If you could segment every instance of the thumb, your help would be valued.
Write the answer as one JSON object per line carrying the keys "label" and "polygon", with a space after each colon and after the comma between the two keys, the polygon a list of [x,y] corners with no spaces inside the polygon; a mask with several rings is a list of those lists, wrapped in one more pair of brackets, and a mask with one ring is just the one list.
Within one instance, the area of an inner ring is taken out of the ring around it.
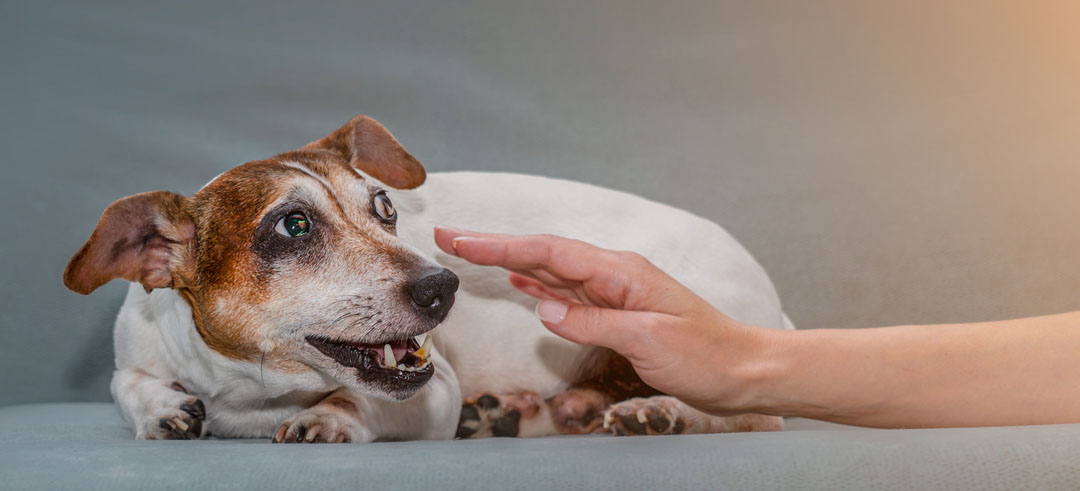
{"label": "thumb", "polygon": [[541,300],[536,306],[536,313],[546,327],[555,334],[576,343],[606,347],[626,356],[640,349],[648,336],[647,330],[656,324],[658,314],[651,312],[632,311],[611,309],[581,304],[569,304],[554,300]]}

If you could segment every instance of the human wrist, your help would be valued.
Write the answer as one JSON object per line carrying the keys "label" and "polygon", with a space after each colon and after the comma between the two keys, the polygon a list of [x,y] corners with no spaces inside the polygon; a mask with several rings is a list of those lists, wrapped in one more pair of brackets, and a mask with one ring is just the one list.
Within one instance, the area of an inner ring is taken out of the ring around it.
{"label": "human wrist", "polygon": [[738,413],[753,412],[765,414],[774,414],[783,409],[778,406],[775,396],[775,389],[781,381],[788,379],[796,364],[793,355],[798,352],[792,347],[797,341],[794,331],[773,329],[749,325],[741,325],[739,329],[741,341],[738,345],[739,353],[731,354],[737,362],[731,371],[734,389],[729,402],[732,412]]}
{"label": "human wrist", "polygon": [[789,417],[801,417],[818,419],[837,416],[853,403],[838,395],[848,392],[843,384],[854,382],[845,377],[861,375],[844,368],[844,364],[837,361],[844,359],[837,353],[837,347],[844,346],[845,332],[829,329],[801,330],[768,330],[762,334],[751,379],[747,384],[744,407],[749,412]]}
{"label": "human wrist", "polygon": [[760,411],[768,407],[770,391],[776,380],[782,380],[789,364],[778,356],[778,347],[788,343],[791,331],[772,329],[741,323],[717,312],[702,324],[707,326],[708,340],[705,344],[705,356],[699,366],[705,369],[707,384],[692,384],[691,397],[681,395],[681,399],[703,411],[719,415],[729,415]]}

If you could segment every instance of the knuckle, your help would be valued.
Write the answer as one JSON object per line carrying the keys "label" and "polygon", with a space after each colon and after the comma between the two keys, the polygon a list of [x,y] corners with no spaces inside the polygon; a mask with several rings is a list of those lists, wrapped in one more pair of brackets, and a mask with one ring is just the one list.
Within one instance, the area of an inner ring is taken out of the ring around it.
{"label": "knuckle", "polygon": [[676,336],[679,329],[678,323],[673,323],[671,319],[661,314],[649,313],[640,316],[636,316],[634,329],[629,333],[633,340],[633,345],[643,351],[651,351],[655,349],[675,349],[676,347],[670,345],[673,336]]}
{"label": "knuckle", "polygon": [[626,264],[637,267],[651,267],[652,263],[644,256],[634,251],[617,251],[616,256],[620,261]]}
{"label": "knuckle", "polygon": [[635,321],[637,334],[644,340],[650,340],[654,338],[657,332],[663,330],[663,321],[658,316],[652,315],[642,315]]}

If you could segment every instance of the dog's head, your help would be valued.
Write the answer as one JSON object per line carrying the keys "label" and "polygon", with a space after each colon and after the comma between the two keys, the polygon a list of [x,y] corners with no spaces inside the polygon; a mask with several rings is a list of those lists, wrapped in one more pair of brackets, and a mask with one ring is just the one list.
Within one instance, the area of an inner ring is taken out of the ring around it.
{"label": "dog's head", "polygon": [[385,190],[368,176],[396,189],[415,188],[425,181],[425,170],[380,123],[361,115],[328,136],[296,150],[264,160],[246,163],[222,174],[190,198],[158,190],[120,199],[108,207],[85,245],[73,256],[64,273],[64,283],[72,290],[86,295],[115,277],[141,283],[146,289],[173,288],[190,304],[197,330],[209,347],[230,358],[250,361],[295,374],[315,369],[349,387],[373,395],[398,399],[410,397],[433,375],[434,367],[428,360],[431,346],[420,346],[414,338],[434,328],[448,314],[459,282],[454,274],[427,259],[396,237],[397,212]]}

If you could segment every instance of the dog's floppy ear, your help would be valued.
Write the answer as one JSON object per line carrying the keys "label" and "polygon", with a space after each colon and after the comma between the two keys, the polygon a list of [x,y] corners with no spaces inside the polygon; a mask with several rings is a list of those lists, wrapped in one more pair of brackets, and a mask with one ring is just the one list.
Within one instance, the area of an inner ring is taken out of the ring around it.
{"label": "dog's floppy ear", "polygon": [[305,145],[303,149],[325,149],[337,152],[349,160],[352,166],[389,186],[399,189],[409,189],[417,187],[425,181],[426,175],[424,168],[412,155],[407,152],[385,127],[370,117],[359,115],[326,137]]}
{"label": "dog's floppy ear", "polygon": [[131,196],[115,201],[106,209],[91,236],[70,261],[64,272],[63,281],[68,288],[80,294],[88,294],[115,277],[141,283],[148,291],[154,288],[173,287],[173,270],[186,262],[192,262],[190,248],[183,247],[194,243],[195,230],[194,223],[185,206],[187,198],[166,191],[152,191]]}

